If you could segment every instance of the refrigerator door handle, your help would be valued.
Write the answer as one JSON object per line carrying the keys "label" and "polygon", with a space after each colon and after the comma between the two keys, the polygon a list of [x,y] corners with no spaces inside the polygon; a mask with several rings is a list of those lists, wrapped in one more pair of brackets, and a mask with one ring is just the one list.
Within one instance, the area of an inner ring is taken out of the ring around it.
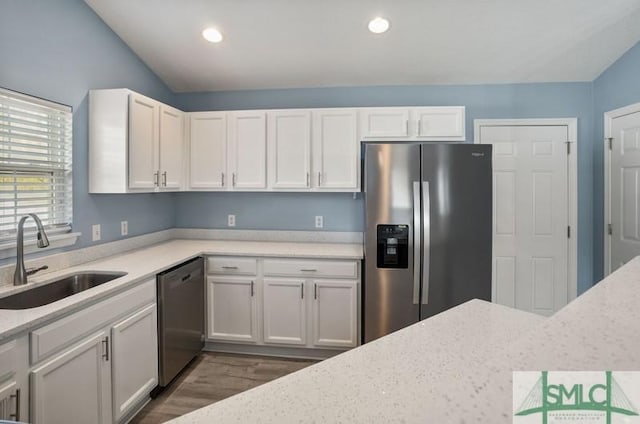
{"label": "refrigerator door handle", "polygon": [[422,298],[421,303],[425,305],[428,304],[430,265],[430,204],[429,181],[422,181],[422,208],[423,222],[422,226],[423,246],[423,261],[422,268],[423,266],[422,281]]}
{"label": "refrigerator door handle", "polygon": [[420,253],[421,224],[420,207],[421,203],[420,192],[420,181],[413,181],[413,251],[414,286],[413,289],[413,304],[419,304],[420,302],[419,296],[420,284],[420,264],[421,260]]}

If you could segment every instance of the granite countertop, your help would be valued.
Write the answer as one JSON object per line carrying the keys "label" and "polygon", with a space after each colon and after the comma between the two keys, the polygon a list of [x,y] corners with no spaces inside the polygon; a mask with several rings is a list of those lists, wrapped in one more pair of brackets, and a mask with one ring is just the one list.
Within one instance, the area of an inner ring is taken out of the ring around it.
{"label": "granite countertop", "polygon": [[242,423],[246,422],[277,423],[301,422],[310,423],[338,422],[361,423],[381,422],[432,423],[472,422],[512,423],[512,371],[571,370],[640,370],[640,258],[636,258],[549,318],[545,318],[476,299],[397,332],[302,370],[175,419],[172,423]]}
{"label": "granite countertop", "polygon": [[50,304],[25,310],[0,310],[0,342],[12,336],[31,329],[105,298],[155,276],[159,272],[200,255],[216,255],[327,259],[347,259],[360,260],[363,256],[362,244],[297,242],[242,241],[231,240],[173,240],[148,247],[131,251],[57,271],[30,277],[28,286],[18,287],[8,286],[0,288],[0,297],[4,297],[76,272],[95,271],[127,271],[127,275],[91,289]]}

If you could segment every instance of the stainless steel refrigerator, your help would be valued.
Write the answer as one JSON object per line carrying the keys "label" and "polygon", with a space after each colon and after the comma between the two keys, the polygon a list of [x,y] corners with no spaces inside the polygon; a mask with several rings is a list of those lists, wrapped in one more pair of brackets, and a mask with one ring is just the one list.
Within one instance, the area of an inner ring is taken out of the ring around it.
{"label": "stainless steel refrigerator", "polygon": [[471,144],[428,144],[389,142],[385,143],[365,143],[364,148],[364,186],[366,209],[365,255],[363,295],[363,342],[370,341],[474,298],[491,300],[492,250],[492,185],[491,146]]}

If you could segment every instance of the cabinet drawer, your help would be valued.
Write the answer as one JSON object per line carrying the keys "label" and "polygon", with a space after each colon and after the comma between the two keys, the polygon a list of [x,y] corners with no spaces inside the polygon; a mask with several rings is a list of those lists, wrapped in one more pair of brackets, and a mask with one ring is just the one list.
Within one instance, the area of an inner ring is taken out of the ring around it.
{"label": "cabinet drawer", "polygon": [[257,275],[257,259],[228,257],[208,257],[207,272],[211,274],[242,275]]}
{"label": "cabinet drawer", "polygon": [[11,341],[0,346],[0,382],[1,382],[10,377],[15,373],[15,369],[17,359],[15,355],[16,349],[16,341]]}
{"label": "cabinet drawer", "polygon": [[264,276],[296,276],[317,277],[352,278],[357,278],[358,274],[358,261],[329,261],[307,260],[264,260]]}
{"label": "cabinet drawer", "polygon": [[73,342],[78,340],[89,333],[104,326],[127,313],[149,304],[156,302],[156,283],[153,279],[106,300],[31,332],[30,336],[31,346],[31,363],[35,364]]}

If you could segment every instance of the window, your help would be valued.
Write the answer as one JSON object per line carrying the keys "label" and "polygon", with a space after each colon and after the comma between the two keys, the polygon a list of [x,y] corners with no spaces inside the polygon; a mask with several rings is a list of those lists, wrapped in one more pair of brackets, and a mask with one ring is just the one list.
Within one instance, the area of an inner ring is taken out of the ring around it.
{"label": "window", "polygon": [[[0,241],[14,239],[19,219],[27,213],[36,213],[50,233],[69,232],[72,219],[72,113],[70,107],[25,95],[4,89],[0,89]],[[34,226],[33,221],[28,221],[27,225]]]}

